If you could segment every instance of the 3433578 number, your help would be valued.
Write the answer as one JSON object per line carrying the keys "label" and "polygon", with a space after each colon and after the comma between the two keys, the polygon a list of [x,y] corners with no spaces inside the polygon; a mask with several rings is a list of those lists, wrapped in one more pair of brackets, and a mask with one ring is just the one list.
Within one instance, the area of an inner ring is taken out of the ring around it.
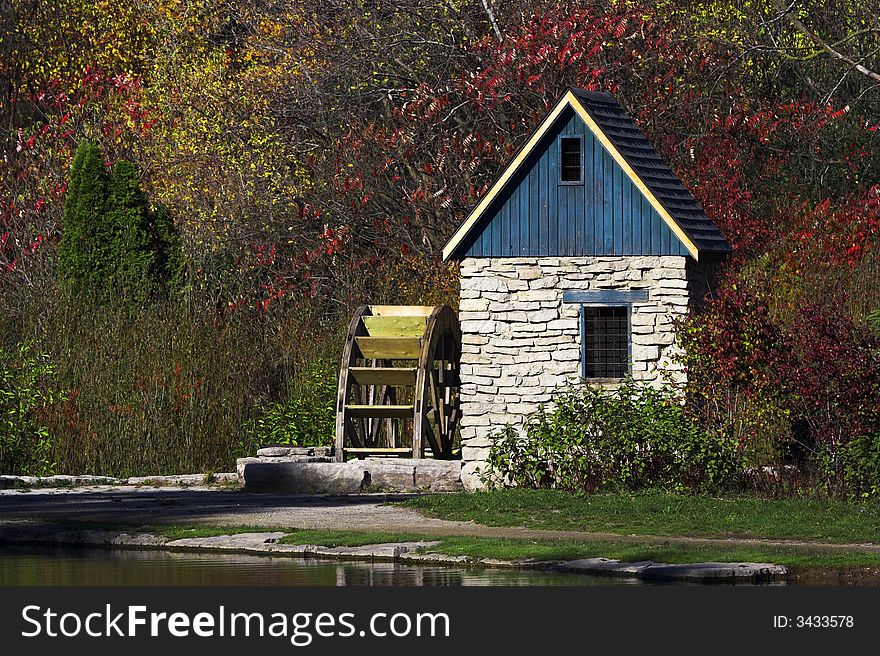
{"label": "3433578 number", "polygon": [[810,615],[808,616],[796,616],[794,624],[797,628],[852,628],[854,625],[854,617],[844,615],[838,616],[830,615]]}

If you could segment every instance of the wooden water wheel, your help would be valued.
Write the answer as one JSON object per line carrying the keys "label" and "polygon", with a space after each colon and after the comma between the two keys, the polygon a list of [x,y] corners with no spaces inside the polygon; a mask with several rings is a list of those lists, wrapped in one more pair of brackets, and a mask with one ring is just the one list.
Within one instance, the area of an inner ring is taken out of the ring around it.
{"label": "wooden water wheel", "polygon": [[339,381],[336,427],[336,459],[382,455],[419,458],[430,456],[437,459],[455,458],[453,444],[460,414],[459,394],[460,378],[461,333],[457,317],[449,306],[386,306],[366,305],[360,307],[353,317],[344,346]]}

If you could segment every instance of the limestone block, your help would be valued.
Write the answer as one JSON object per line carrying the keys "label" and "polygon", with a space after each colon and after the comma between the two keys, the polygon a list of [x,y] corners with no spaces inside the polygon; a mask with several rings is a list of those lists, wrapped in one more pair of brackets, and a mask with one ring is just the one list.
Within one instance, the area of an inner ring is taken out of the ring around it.
{"label": "limestone block", "polygon": [[488,456],[489,449],[486,447],[471,447],[467,444],[463,444],[462,449],[462,458],[464,461],[485,460]]}
{"label": "limestone block", "polygon": [[333,451],[333,447],[311,447],[289,446],[276,446],[272,447],[265,447],[257,449],[257,457],[275,457],[330,458]]}
{"label": "limestone block", "polygon": [[485,463],[480,461],[463,462],[461,473],[461,481],[466,491],[473,492],[486,489],[486,484],[482,482],[480,475],[481,470],[486,467]]}
{"label": "limestone block", "polygon": [[242,475],[245,491],[254,492],[283,492],[299,494],[325,494],[344,495],[360,493],[370,481],[370,477],[366,469],[358,462],[306,463],[273,458],[260,462],[249,462],[244,464]]}
{"label": "limestone block", "polygon": [[549,403],[552,399],[552,395],[549,393],[542,393],[540,394],[536,394],[522,395],[520,400],[524,403],[540,404],[545,404]]}
{"label": "limestone block", "polygon": [[528,313],[528,321],[531,323],[539,323],[548,322],[557,319],[559,316],[559,311],[556,309],[542,309],[544,310],[535,311]]}
{"label": "limestone block", "polygon": [[653,276],[655,280],[686,280],[686,269],[682,268],[664,268],[654,271]]}
{"label": "limestone block", "polygon": [[616,281],[638,281],[642,280],[642,274],[640,270],[636,269],[632,269],[624,271],[618,271],[612,274],[611,280]]}
{"label": "limestone block", "polygon": [[433,492],[450,492],[462,490],[462,461],[429,460],[425,459],[415,461],[415,485],[417,489]]}
{"label": "limestone block", "polygon": [[499,312],[493,313],[495,320],[502,321],[507,323],[514,322],[518,322],[525,323],[529,322],[530,314],[524,311],[517,311],[511,310],[509,311]]}
{"label": "limestone block", "polygon": [[634,361],[656,360],[659,356],[659,348],[656,346],[635,345],[635,343],[632,348],[632,356]]}
{"label": "limestone block", "polygon": [[481,320],[477,321],[461,321],[461,329],[463,333],[491,334],[495,332],[497,324],[494,320]]}
{"label": "limestone block", "polygon": [[460,424],[462,427],[467,426],[485,426],[491,423],[487,412],[484,409],[482,414],[476,414],[470,413],[466,416],[462,416]]}
{"label": "limestone block", "polygon": [[471,385],[481,388],[492,386],[494,382],[493,378],[483,376],[469,375],[466,376],[462,375],[462,388]]}
{"label": "limestone block", "polygon": [[368,458],[362,461],[364,466],[369,473],[369,485],[372,490],[390,490],[404,492],[414,491],[416,489],[415,474],[416,468],[414,459],[394,459],[388,458],[378,459]]}
{"label": "limestone block", "polygon": [[460,268],[461,271],[473,271],[478,272],[483,270],[489,265],[489,261],[484,258],[466,258],[461,261]]}
{"label": "limestone block", "polygon": [[517,364],[505,368],[505,373],[510,376],[529,376],[539,374],[543,372],[544,368],[541,364],[525,361],[521,358]]}
{"label": "limestone block", "polygon": [[551,356],[553,360],[561,361],[568,360],[580,360],[581,356],[579,347],[574,349],[558,349],[551,352]]}
{"label": "limestone block", "polygon": [[474,448],[489,448],[494,442],[494,436],[492,432],[488,432],[474,437],[467,441],[468,446]]}
{"label": "limestone block", "polygon": [[535,346],[546,346],[548,345],[556,347],[562,347],[569,345],[577,344],[577,340],[572,335],[562,335],[547,337],[538,337],[533,340]]}
{"label": "limestone block", "polygon": [[495,277],[485,276],[481,276],[470,280],[467,288],[487,292],[501,292],[507,290],[506,281],[500,279]]}
{"label": "limestone block", "polygon": [[537,301],[512,301],[509,300],[505,301],[491,301],[488,309],[491,312],[520,311],[527,312],[533,310],[537,310],[541,308],[541,303]]}
{"label": "limestone block", "polygon": [[673,332],[669,331],[655,331],[645,334],[638,334],[634,329],[634,333],[632,339],[633,344],[657,345],[660,346],[670,345],[674,342],[675,336]]}
{"label": "limestone block", "polygon": [[527,415],[537,411],[539,407],[539,405],[535,403],[522,403],[514,403],[508,404],[507,409],[510,414]]}
{"label": "limestone block", "polygon": [[540,289],[538,290],[534,290],[520,291],[516,293],[515,298],[516,301],[542,301],[559,299],[561,295],[559,291]]}
{"label": "limestone block", "polygon": [[502,375],[502,370],[500,366],[472,365],[472,373],[478,376],[493,377],[498,377]]}
{"label": "limestone block", "polygon": [[632,309],[634,310],[631,316],[631,324],[633,327],[640,326],[645,326],[653,328],[659,319],[654,314],[641,312],[639,310],[640,306],[636,306]]}
{"label": "limestone block", "polygon": [[539,279],[544,275],[541,268],[536,266],[531,266],[529,267],[523,267],[519,269],[518,274],[519,279],[523,280],[528,281]]}
{"label": "limestone block", "polygon": [[537,265],[538,259],[534,257],[506,257],[504,258],[495,258],[491,261],[494,263],[503,263],[507,265],[519,268],[525,265]]}
{"label": "limestone block", "polygon": [[523,339],[498,338],[492,341],[492,345],[498,347],[519,349],[525,346],[530,346],[534,344],[533,340],[529,338]]}
{"label": "limestone block", "polygon": [[477,312],[481,312],[488,311],[490,302],[489,300],[480,298],[481,299],[465,299],[460,302],[459,307],[459,312],[468,312],[472,311]]}
{"label": "limestone block", "polygon": [[565,319],[559,319],[547,322],[547,328],[550,330],[557,330],[578,329],[578,322],[574,319],[567,318]]}
{"label": "limestone block", "polygon": [[545,275],[545,276],[536,280],[530,281],[529,289],[535,290],[548,289],[556,289],[559,285],[559,277],[555,275]]}

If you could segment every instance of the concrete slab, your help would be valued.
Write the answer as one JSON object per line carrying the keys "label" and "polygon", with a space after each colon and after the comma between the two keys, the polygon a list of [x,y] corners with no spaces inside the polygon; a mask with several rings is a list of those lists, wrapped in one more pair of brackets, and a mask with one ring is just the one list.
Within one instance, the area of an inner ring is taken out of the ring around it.
{"label": "concrete slab", "polygon": [[185,538],[167,542],[166,546],[174,548],[183,547],[197,549],[224,549],[261,548],[269,544],[275,543],[287,534],[282,532],[260,532],[258,533],[245,533],[195,538]]}

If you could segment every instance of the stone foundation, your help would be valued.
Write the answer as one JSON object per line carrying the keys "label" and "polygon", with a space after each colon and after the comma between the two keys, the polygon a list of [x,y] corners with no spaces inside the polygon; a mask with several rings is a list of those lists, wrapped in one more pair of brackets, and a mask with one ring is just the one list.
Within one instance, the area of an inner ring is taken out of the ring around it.
{"label": "stone foundation", "polygon": [[580,303],[563,303],[564,291],[647,291],[648,301],[632,303],[631,324],[632,377],[658,385],[664,384],[661,369],[672,381],[683,381],[684,373],[669,359],[675,350],[674,321],[685,316],[690,302],[689,287],[694,286],[685,257],[676,256],[607,257],[467,258],[461,262],[461,288],[460,317],[463,339],[461,370],[463,484],[468,490],[481,488],[478,471],[485,462],[491,441],[490,435],[506,424],[519,425],[542,404],[549,404],[556,388],[581,377]]}
{"label": "stone foundation", "polygon": [[461,461],[446,461],[426,459],[392,458],[369,458],[344,462],[333,462],[332,448],[273,447],[259,450],[257,458],[240,458],[236,466],[244,490],[250,492],[278,492],[300,494],[322,494],[345,495],[372,492],[448,492],[461,491]]}

